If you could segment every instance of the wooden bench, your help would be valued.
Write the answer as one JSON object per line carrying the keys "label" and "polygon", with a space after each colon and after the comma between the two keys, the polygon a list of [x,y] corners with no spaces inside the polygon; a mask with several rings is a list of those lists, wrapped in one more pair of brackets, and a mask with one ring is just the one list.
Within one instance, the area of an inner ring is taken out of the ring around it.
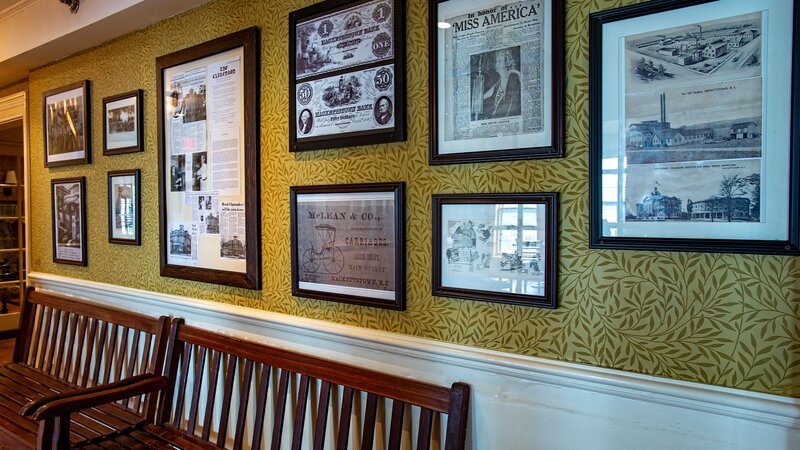
{"label": "wooden bench", "polygon": [[65,412],[59,417],[38,422],[29,416],[42,405],[96,391],[103,392],[110,388],[134,390],[142,384],[149,386],[165,386],[166,378],[155,376],[162,374],[169,328],[169,317],[153,318],[66,298],[46,294],[29,289],[23,308],[12,363],[0,366],[0,445],[13,449],[34,448],[47,448],[53,439],[78,444],[117,430],[135,427],[154,418],[156,410],[155,397],[144,395],[130,397],[120,402]]}
{"label": "wooden bench", "polygon": [[[167,358],[169,362],[168,387],[161,390],[159,410],[155,422],[119,432],[86,447],[90,449],[114,448],[197,449],[223,448],[242,449],[370,449],[375,448],[428,450],[433,449],[459,450],[465,447],[469,387],[461,382],[447,388],[238,339],[185,325],[179,318],[173,321]],[[74,407],[76,402],[68,400],[41,405],[34,418],[52,418]],[[128,396],[124,388],[112,394],[107,390],[74,401],[93,401],[89,397],[107,395],[106,400],[118,400]]]}

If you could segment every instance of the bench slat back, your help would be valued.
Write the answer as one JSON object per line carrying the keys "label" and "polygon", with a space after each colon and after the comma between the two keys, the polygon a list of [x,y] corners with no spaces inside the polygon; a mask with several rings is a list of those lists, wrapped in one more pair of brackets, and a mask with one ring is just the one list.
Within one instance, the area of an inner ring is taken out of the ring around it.
{"label": "bench slat back", "polygon": [[446,388],[239,339],[183,325],[179,319],[172,324],[173,343],[168,354],[170,385],[162,400],[157,422],[183,434],[189,441],[231,449],[368,449],[438,449],[455,450],[464,448],[469,388],[460,382]]}

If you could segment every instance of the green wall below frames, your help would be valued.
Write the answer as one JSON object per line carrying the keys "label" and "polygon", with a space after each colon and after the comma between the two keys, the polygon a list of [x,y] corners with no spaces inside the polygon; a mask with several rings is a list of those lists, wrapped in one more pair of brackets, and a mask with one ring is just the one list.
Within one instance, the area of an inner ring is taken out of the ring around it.
{"label": "green wall below frames", "polygon": [[[588,13],[621,5],[622,1],[569,1],[566,15],[566,157],[561,159],[431,167],[427,164],[428,121],[427,0],[409,0],[407,8],[408,60],[408,142],[294,154],[288,153],[287,42],[289,12],[307,5],[309,1],[217,0],[140,31],[32,72],[29,79],[32,186],[32,254],[33,270],[323,320],[514,353],[791,396],[800,396],[800,258],[767,256],[589,250],[587,185]],[[261,30],[261,168],[264,290],[257,292],[160,277],[157,206],[156,57],[254,25]],[[561,193],[559,307],[556,311],[431,297],[431,195],[435,193],[531,192],[556,191]],[[399,181],[407,182],[407,226],[408,310],[397,312],[290,296],[289,185]],[[93,164],[52,169],[43,169],[42,92],[84,79],[92,80]],[[89,252],[87,268],[52,263],[51,245],[50,178],[87,176]],[[107,243],[106,172],[134,168],[142,168],[143,242],[141,248]],[[145,153],[102,157],[101,98],[138,88],[145,91]]]}

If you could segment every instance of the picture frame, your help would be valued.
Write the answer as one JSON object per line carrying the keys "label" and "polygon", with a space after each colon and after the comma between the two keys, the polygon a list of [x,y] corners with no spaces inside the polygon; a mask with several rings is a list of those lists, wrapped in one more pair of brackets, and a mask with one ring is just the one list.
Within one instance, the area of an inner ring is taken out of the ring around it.
{"label": "picture frame", "polygon": [[143,91],[140,89],[103,98],[103,155],[108,156],[129,153],[140,152],[144,150]]}
{"label": "picture frame", "polygon": [[385,183],[290,187],[292,295],[397,310],[405,310],[405,182]]}
{"label": "picture frame", "polygon": [[[406,61],[405,38],[405,0],[327,0],[289,13],[289,148],[290,152],[358,146],[406,140]],[[348,40],[341,36],[352,36]]]}
{"label": "picture frame", "polygon": [[800,2],[769,0],[749,4],[742,0],[658,0],[590,14],[589,140],[590,174],[590,248],[799,255],[800,233],[798,214],[800,159],[800,83],[800,46],[791,44],[800,26],[797,10]]}
{"label": "picture frame", "polygon": [[85,80],[44,92],[42,105],[44,132],[45,167],[50,168],[70,165],[91,163],[90,81]]}
{"label": "picture frame", "polygon": [[561,0],[430,0],[428,21],[429,33],[429,164],[434,165],[548,158],[555,158],[564,156],[564,41],[565,3]]}
{"label": "picture frame", "polygon": [[141,244],[141,169],[108,171],[108,221],[109,243],[137,246]]}
{"label": "picture frame", "polygon": [[52,240],[53,262],[83,266],[87,266],[87,235],[85,177],[71,177],[51,180],[52,233]]}
{"label": "picture frame", "polygon": [[432,291],[434,296],[458,298],[552,309],[557,308],[558,236],[558,192],[543,193],[483,194],[437,194],[432,197],[433,216],[432,225]]}
{"label": "picture frame", "polygon": [[262,282],[261,249],[259,107],[259,34],[256,26],[156,58],[158,97],[160,272],[163,276],[258,290]]}

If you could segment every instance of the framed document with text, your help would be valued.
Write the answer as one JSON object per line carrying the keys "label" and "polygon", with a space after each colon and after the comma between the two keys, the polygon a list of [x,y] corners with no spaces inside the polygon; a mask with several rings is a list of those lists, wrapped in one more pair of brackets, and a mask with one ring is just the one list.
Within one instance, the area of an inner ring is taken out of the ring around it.
{"label": "framed document with text", "polygon": [[252,289],[261,289],[261,255],[260,210],[258,29],[253,27],[174,53],[157,58],[160,225],[161,275]]}
{"label": "framed document with text", "polygon": [[405,232],[404,207],[405,183],[368,184],[291,187],[291,210],[292,295],[399,310],[405,310]]}
{"label": "framed document with text", "polygon": [[328,0],[291,13],[289,17],[289,95],[290,116],[289,121],[290,151],[297,151],[354,146],[406,140],[405,29],[405,2],[401,0]]}
{"label": "framed document with text", "polygon": [[559,157],[563,156],[564,116],[563,104],[564,52],[564,3],[560,0],[430,0],[429,5],[429,75],[430,164],[446,164]]}

